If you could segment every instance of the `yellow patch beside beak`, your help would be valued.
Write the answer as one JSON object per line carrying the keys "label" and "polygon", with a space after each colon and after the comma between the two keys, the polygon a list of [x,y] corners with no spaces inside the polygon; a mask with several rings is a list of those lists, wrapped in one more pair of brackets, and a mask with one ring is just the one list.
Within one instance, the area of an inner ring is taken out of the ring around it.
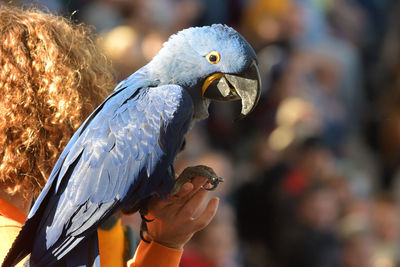
{"label": "yellow patch beside beak", "polygon": [[222,77],[225,76],[223,73],[216,73],[212,75],[208,77],[207,77],[203,84],[202,89],[202,96],[204,96],[205,92],[209,86],[211,84],[217,79]]}

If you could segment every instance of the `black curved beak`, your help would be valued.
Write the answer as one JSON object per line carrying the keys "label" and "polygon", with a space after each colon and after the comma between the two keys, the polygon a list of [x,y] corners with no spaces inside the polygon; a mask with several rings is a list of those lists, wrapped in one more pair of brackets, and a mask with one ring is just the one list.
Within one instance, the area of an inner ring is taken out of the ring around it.
{"label": "black curved beak", "polygon": [[258,67],[255,61],[253,61],[249,68],[244,72],[237,74],[230,74],[216,73],[207,78],[203,85],[202,92],[202,96],[212,100],[221,101],[230,101],[241,100],[242,107],[241,112],[237,120],[241,119],[248,115],[256,106],[260,97],[261,80]]}

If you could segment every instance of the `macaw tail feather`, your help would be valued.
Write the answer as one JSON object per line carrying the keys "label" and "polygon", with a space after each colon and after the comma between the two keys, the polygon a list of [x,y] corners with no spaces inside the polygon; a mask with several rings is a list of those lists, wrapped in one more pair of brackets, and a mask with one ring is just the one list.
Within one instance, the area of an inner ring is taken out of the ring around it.
{"label": "macaw tail feather", "polygon": [[50,266],[55,267],[100,267],[100,261],[97,230],[89,236],[85,238],[69,252],[59,260],[53,255],[49,253],[45,256],[36,261],[31,258],[29,267],[46,267]]}
{"label": "macaw tail feather", "polygon": [[12,247],[7,254],[1,266],[2,267],[10,267],[14,266],[23,259],[31,252],[34,240],[34,231],[30,230],[36,228],[33,228],[37,225],[37,221],[35,217],[34,218],[28,219],[23,226],[18,236],[24,238],[16,238],[13,243]]}
{"label": "macaw tail feather", "polygon": [[[69,253],[63,258],[64,266],[69,267],[100,267],[100,259],[98,242],[98,238],[97,231],[93,231],[95,232],[90,236],[85,239]],[[59,266],[58,264],[54,266]]]}

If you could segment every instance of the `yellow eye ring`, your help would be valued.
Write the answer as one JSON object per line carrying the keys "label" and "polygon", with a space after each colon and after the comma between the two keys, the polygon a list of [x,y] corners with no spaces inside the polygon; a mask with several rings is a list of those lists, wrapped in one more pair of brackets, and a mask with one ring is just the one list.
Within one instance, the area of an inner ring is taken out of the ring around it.
{"label": "yellow eye ring", "polygon": [[220,55],[217,51],[213,51],[209,53],[205,57],[207,61],[212,64],[217,64],[220,60]]}

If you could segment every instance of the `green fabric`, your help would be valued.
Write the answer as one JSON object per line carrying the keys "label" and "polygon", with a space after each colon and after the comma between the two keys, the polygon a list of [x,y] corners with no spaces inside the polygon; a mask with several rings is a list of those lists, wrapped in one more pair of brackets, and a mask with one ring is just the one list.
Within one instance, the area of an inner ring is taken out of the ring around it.
{"label": "green fabric", "polygon": [[100,227],[101,230],[109,231],[110,230],[115,226],[118,221],[118,218],[115,216],[110,216]]}
{"label": "green fabric", "polygon": [[125,237],[125,243],[124,260],[127,261],[131,259],[133,257],[139,243],[139,240],[130,226],[124,226],[123,229]]}

